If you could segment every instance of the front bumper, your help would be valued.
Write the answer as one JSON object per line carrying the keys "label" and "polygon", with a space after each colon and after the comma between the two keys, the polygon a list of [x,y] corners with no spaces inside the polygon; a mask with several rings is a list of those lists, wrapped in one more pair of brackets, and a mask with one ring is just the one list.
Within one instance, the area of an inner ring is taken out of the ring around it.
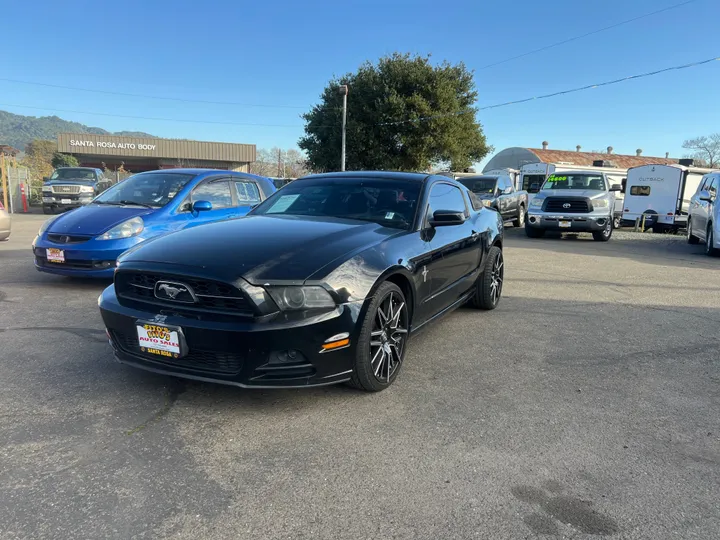
{"label": "front bumper", "polygon": [[[117,257],[143,240],[137,237],[115,240],[98,240],[91,238],[84,242],[78,243],[57,243],[49,241],[45,232],[42,236],[37,236],[32,245],[35,268],[39,271],[63,276],[112,279],[116,265]],[[64,252],[65,262],[61,263],[48,262],[46,254],[49,248],[59,249]]]}
{"label": "front bumper", "polygon": [[531,228],[547,230],[556,230],[566,232],[592,232],[605,230],[608,220],[613,221],[607,214],[549,214],[529,211],[526,221],[525,226]]}
{"label": "front bumper", "polygon": [[72,209],[87,205],[92,201],[94,194],[86,197],[81,197],[77,195],[67,196],[66,197],[54,196],[43,194],[42,201],[44,207],[56,209]]}
{"label": "front bumper", "polygon": [[[335,311],[314,318],[291,322],[259,322],[242,318],[232,321],[223,319],[189,318],[158,308],[162,313],[151,313],[119,304],[113,285],[101,294],[98,302],[116,361],[146,370],[186,378],[244,387],[261,388],[277,388],[321,386],[349,381],[355,355],[356,330],[360,313],[359,305],[354,304],[339,306]],[[177,359],[151,355],[140,350],[136,330],[136,321],[153,321],[158,316],[163,317],[162,324],[181,327],[187,347],[187,355]],[[322,346],[328,338],[344,332],[350,333],[350,346],[320,353]],[[295,351],[292,359],[288,351]]]}

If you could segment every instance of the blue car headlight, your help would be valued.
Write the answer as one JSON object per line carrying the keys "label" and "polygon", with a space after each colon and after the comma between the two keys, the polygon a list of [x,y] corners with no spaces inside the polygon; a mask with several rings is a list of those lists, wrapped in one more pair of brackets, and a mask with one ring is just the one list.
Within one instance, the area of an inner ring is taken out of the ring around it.
{"label": "blue car headlight", "polygon": [[42,235],[49,227],[53,222],[59,218],[63,214],[60,214],[45,221],[41,226],[38,232],[38,236]]}
{"label": "blue car headlight", "polygon": [[95,238],[98,240],[109,240],[129,238],[139,235],[144,229],[144,223],[141,217],[134,217],[114,227],[105,233]]}

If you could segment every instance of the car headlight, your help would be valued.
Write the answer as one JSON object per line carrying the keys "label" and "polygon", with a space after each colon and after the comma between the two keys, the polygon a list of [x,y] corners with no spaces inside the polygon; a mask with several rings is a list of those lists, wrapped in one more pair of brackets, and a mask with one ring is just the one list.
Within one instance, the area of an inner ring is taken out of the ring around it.
{"label": "car headlight", "polygon": [[482,203],[484,207],[491,207],[493,202],[492,200],[488,199],[482,199]]}
{"label": "car headlight", "polygon": [[531,200],[529,204],[529,207],[533,208],[538,208],[542,206],[544,199],[542,198],[538,198],[536,197]]}
{"label": "car headlight", "polygon": [[275,302],[282,311],[292,311],[312,309],[334,308],[336,304],[332,297],[324,288],[317,286],[292,286],[288,287],[270,287],[266,289]]}
{"label": "car headlight", "polygon": [[42,190],[43,193],[48,193],[52,194],[52,188],[50,187],[43,187]]}
{"label": "car headlight", "polygon": [[604,198],[599,198],[601,199],[592,199],[592,204],[594,209],[602,208],[606,208],[610,205],[608,200]]}
{"label": "car headlight", "polygon": [[83,193],[92,193],[94,192],[94,188],[91,186],[81,186],[80,188],[80,192]]}
{"label": "car headlight", "polygon": [[39,229],[38,234],[38,235],[42,235],[49,227],[53,222],[63,215],[61,214],[54,217],[50,218],[44,222],[43,223]]}
{"label": "car headlight", "polygon": [[141,217],[134,217],[114,227],[105,233],[97,237],[98,240],[108,240],[128,238],[139,235],[144,229],[144,223]]}

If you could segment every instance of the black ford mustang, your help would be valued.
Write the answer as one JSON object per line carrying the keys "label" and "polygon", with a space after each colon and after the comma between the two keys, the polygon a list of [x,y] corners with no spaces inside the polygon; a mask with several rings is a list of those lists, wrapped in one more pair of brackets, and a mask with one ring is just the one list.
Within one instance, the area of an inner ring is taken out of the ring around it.
{"label": "black ford mustang", "polygon": [[161,373],[246,387],[301,387],[348,382],[366,391],[379,391],[393,383],[405,358],[408,337],[431,320],[469,301],[475,308],[494,309],[500,300],[503,285],[502,220],[496,211],[485,208],[465,187],[449,178],[406,173],[352,172],[309,176],[292,182],[255,208],[247,217],[188,229],[146,241],[120,256],[113,283],[99,298],[100,309],[116,359],[124,363]]}

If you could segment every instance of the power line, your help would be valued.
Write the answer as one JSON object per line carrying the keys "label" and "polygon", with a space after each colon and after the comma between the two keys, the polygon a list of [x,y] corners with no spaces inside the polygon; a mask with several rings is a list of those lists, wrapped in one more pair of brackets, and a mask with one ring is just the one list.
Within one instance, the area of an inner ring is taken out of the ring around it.
{"label": "power line", "polygon": [[45,83],[36,82],[5,78],[0,78],[0,81],[53,88],[78,91],[120,96],[161,100],[190,103],[237,106],[241,107],[272,108],[304,109],[307,107],[288,105],[252,104],[233,102],[202,100],[150,95],[129,93],[76,87]]}
{"label": "power line", "polygon": [[677,4],[655,11],[629,19],[580,35],[573,37],[536,49],[478,68],[477,72],[521,58],[584,38],[614,28],[664,12],[684,6],[697,1],[698,0],[687,0],[687,1]]}
{"label": "power line", "polygon": [[[709,59],[677,66],[670,67],[646,73],[633,75],[613,80],[598,83],[538,96],[491,105],[476,108],[477,111],[486,110],[538,100],[600,87],[611,85],[630,80],[648,77],[667,72],[695,67],[715,61],[720,61],[720,57],[715,57]],[[380,123],[376,125],[394,125],[412,122],[423,121],[469,113],[471,110],[466,110],[455,113],[451,113],[422,117],[415,119],[391,122]]]}
{"label": "power line", "polygon": [[[382,122],[374,124],[378,126],[397,125],[406,123],[417,122],[465,114],[539,100],[615,84],[631,80],[648,77],[672,71],[681,70],[699,66],[716,61],[720,61],[720,57],[714,57],[705,60],[634,75],[612,80],[542,95],[480,107],[474,110],[470,109],[454,113],[441,114],[389,122]],[[109,117],[200,124],[212,124],[242,126],[268,127],[299,128],[305,127],[300,125],[249,123],[203,120],[179,119],[124,115],[73,110],[49,108],[21,105],[4,104],[0,103],[0,106],[42,110],[57,112],[65,112]],[[331,128],[338,128],[334,125],[324,125],[316,127]]]}

